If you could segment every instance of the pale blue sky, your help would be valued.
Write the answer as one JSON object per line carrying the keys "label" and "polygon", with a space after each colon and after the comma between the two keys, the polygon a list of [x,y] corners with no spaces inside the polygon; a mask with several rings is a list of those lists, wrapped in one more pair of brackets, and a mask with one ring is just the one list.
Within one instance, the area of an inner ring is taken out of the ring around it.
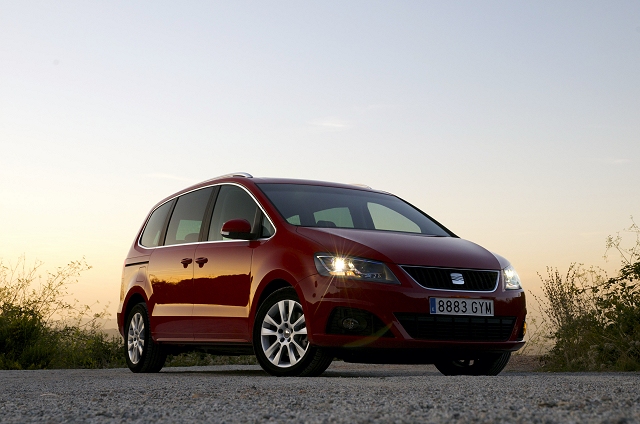
{"label": "pale blue sky", "polygon": [[234,170],[260,175],[365,183],[397,194],[420,207],[460,235],[510,258],[530,288],[539,285],[536,275],[548,265],[566,267],[572,261],[603,264],[604,237],[630,224],[629,215],[640,215],[640,2],[375,2],[37,2],[0,2],[0,257],[7,263],[24,253],[53,267],[85,255],[94,269],[85,274],[75,291],[83,302],[98,298],[116,304],[122,261],[139,226],[153,203],[186,185]]}

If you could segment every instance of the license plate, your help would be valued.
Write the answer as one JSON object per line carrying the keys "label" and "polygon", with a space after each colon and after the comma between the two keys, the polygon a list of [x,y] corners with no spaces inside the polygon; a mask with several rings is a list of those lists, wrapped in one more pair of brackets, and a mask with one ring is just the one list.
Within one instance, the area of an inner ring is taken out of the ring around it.
{"label": "license plate", "polygon": [[430,314],[462,315],[485,316],[494,316],[493,300],[456,298],[432,298],[430,300]]}

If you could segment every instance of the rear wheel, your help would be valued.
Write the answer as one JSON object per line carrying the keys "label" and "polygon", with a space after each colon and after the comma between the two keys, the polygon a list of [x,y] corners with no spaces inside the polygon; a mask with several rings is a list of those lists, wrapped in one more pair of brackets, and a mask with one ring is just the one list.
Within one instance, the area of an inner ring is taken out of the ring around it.
{"label": "rear wheel", "polygon": [[265,371],[276,376],[318,376],[332,363],[332,357],[325,351],[308,343],[306,320],[297,295],[293,288],[284,288],[274,292],[260,306],[256,315],[253,334],[254,350],[259,363]]}
{"label": "rear wheel", "polygon": [[439,371],[445,375],[498,375],[505,367],[509,361],[511,355],[510,351],[505,353],[500,353],[479,355],[477,359],[467,359],[451,360],[451,359],[439,361],[434,364]]}
{"label": "rear wheel", "polygon": [[127,364],[131,371],[138,373],[158,372],[164,365],[166,358],[166,353],[163,352],[160,346],[153,341],[151,335],[147,308],[145,303],[139,303],[133,307],[129,313],[125,322],[126,335],[125,336],[124,353]]}

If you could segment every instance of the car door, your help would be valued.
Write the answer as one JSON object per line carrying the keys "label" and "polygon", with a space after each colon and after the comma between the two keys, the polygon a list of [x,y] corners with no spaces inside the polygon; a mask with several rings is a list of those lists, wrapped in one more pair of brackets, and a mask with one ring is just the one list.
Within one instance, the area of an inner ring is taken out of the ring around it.
{"label": "car door", "polygon": [[168,223],[162,248],[158,246],[151,255],[149,265],[149,277],[152,288],[152,294],[150,298],[150,309],[152,331],[157,341],[193,341],[193,328],[191,321],[194,300],[193,293],[193,276],[194,254],[200,235],[204,216],[211,197],[212,187],[196,190],[183,195],[178,198]]}
{"label": "car door", "polygon": [[220,232],[223,224],[232,219],[246,219],[254,230],[261,226],[262,212],[250,194],[244,189],[235,185],[221,185],[214,206],[208,233],[207,241],[199,244],[195,254],[197,264],[194,268],[194,290],[196,298],[193,311],[194,335],[195,340],[210,341],[243,342],[250,341],[247,326],[251,285],[252,280],[251,271],[252,254],[255,247],[259,246],[261,242],[255,241],[225,239]]}

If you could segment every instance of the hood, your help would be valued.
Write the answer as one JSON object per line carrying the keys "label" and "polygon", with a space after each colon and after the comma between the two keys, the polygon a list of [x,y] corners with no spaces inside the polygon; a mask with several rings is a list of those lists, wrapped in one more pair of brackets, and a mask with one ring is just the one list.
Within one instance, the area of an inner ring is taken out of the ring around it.
{"label": "hood", "polygon": [[497,270],[501,269],[500,262],[491,252],[476,244],[463,239],[451,237],[438,237],[415,234],[368,230],[297,227],[298,233],[319,243],[326,249],[327,253],[335,253],[360,257],[403,265],[411,265],[471,269],[484,269]]}

